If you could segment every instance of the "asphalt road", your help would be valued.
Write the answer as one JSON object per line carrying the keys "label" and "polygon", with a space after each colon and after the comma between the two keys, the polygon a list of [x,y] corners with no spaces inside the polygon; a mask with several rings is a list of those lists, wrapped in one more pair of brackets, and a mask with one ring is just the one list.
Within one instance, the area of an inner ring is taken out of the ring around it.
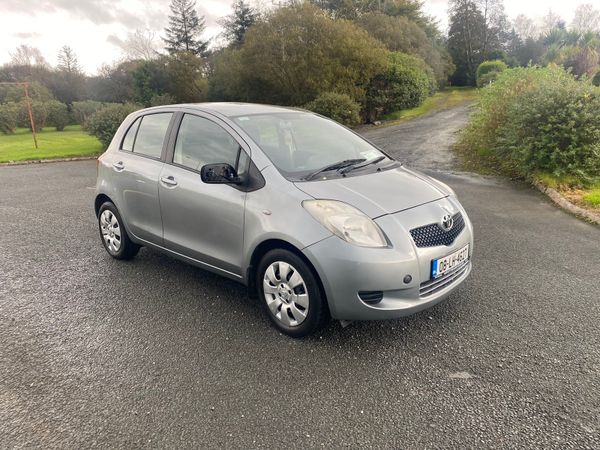
{"label": "asphalt road", "polygon": [[[136,448],[140,447],[333,448],[498,447],[599,448],[600,439],[600,230],[556,209],[546,198],[525,186],[498,179],[441,172],[436,175],[456,189],[475,226],[476,244],[473,275],[446,302],[415,316],[396,321],[356,323],[344,330],[335,322],[319,336],[297,341],[278,334],[239,285],[144,248],[133,262],[115,262],[102,250],[92,209],[95,165],[94,161],[8,167],[0,167],[0,447]],[[447,140],[423,156],[412,147],[418,138],[410,132],[425,133],[442,119],[433,116],[408,125],[374,131],[393,154],[410,161],[442,161],[456,121],[449,122]]]}

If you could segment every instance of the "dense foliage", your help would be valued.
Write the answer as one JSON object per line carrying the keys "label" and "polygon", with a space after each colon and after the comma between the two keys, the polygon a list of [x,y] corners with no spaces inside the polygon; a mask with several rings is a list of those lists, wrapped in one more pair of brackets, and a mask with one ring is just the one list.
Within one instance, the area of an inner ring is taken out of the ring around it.
{"label": "dense foliage", "polygon": [[324,92],[335,92],[349,94],[354,100],[362,100],[369,81],[385,64],[386,51],[382,45],[361,28],[347,20],[333,20],[321,10],[308,3],[279,9],[247,31],[240,55],[241,79],[246,90],[245,96],[247,100],[290,105],[302,105]]}
{"label": "dense foliage", "polygon": [[423,61],[417,57],[396,52],[389,55],[387,66],[371,80],[368,88],[365,108],[367,117],[371,122],[388,113],[399,110],[419,106],[430,93],[432,80],[423,69]]}
{"label": "dense foliage", "polygon": [[128,104],[113,104],[104,107],[95,113],[85,122],[84,127],[90,134],[98,138],[105,148],[108,147],[114,135],[125,118],[131,113],[141,108],[140,105]]}
{"label": "dense foliage", "polygon": [[347,126],[352,126],[357,125],[360,121],[359,113],[361,108],[359,104],[354,101],[351,97],[345,94],[341,94],[330,92],[326,92],[321,94],[314,100],[305,105],[304,108],[330,118]]}
{"label": "dense foliage", "polygon": [[508,68],[505,62],[498,60],[492,61],[485,61],[479,65],[476,72],[477,86],[482,87],[486,86],[495,80],[499,74]]}
{"label": "dense foliage", "polygon": [[532,67],[512,69],[502,72],[494,83],[482,90],[480,106],[471,123],[462,135],[459,146],[468,157],[481,157],[483,162],[517,176],[529,177],[537,173],[548,173],[558,176],[570,176],[584,184],[592,182],[600,177],[600,90],[589,83],[580,82],[571,73],[560,67],[552,66],[545,68]]}
{"label": "dense foliage", "polygon": [[14,103],[5,103],[0,105],[0,132],[4,134],[13,134],[17,128],[18,110],[18,106]]}

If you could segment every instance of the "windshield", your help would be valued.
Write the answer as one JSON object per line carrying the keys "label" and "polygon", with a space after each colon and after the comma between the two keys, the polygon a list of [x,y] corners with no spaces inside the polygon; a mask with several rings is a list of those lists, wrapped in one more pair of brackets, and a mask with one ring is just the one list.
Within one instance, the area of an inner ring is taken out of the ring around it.
{"label": "windshield", "polygon": [[[375,147],[352,132],[332,121],[310,113],[297,112],[262,114],[233,117],[233,120],[250,135],[284,176],[297,180],[302,179],[328,166],[345,161],[370,161],[385,155]],[[321,176],[330,176],[332,172],[324,171]],[[331,170],[338,168],[334,166]]]}

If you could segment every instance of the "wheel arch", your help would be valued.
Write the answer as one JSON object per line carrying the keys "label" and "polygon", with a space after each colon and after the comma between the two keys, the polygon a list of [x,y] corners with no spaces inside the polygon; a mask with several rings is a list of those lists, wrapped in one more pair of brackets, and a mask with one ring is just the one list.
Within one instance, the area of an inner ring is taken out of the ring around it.
{"label": "wheel arch", "polygon": [[282,249],[290,251],[302,259],[307,265],[313,273],[317,281],[319,289],[321,294],[328,304],[326,293],[319,273],[311,262],[302,251],[292,244],[282,239],[276,238],[272,238],[264,241],[257,245],[254,249],[248,266],[246,272],[248,291],[249,296],[253,298],[257,298],[257,292],[256,279],[258,266],[262,258],[270,251],[276,249]]}
{"label": "wheel arch", "polygon": [[96,196],[94,203],[94,209],[96,217],[98,217],[99,210],[102,205],[103,204],[108,201],[114,204],[114,203],[111,198],[106,195],[106,194],[101,193]]}

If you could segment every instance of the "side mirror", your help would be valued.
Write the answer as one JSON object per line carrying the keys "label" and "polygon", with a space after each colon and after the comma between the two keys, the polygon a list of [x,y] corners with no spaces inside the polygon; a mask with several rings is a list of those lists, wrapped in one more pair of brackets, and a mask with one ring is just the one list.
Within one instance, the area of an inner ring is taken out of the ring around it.
{"label": "side mirror", "polygon": [[243,179],[237,175],[235,168],[226,163],[217,163],[215,164],[210,164],[204,165],[201,169],[201,178],[203,182],[211,184],[239,184],[243,183]]}

